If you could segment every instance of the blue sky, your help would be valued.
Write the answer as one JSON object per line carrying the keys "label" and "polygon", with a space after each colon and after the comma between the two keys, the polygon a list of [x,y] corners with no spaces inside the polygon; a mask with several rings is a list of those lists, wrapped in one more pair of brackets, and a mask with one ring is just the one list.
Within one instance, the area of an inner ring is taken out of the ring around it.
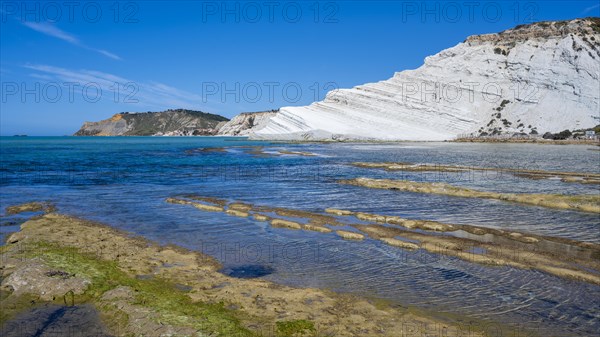
{"label": "blue sky", "polygon": [[243,111],[258,111],[293,105],[306,105],[323,98],[328,89],[348,87],[389,78],[395,72],[419,67],[425,57],[457,44],[470,35],[496,32],[533,21],[558,20],[600,15],[599,1],[323,1],[260,2],[228,1],[109,1],[0,2],[0,67],[1,85],[0,134],[57,135],[73,134],[83,122],[100,120],[122,111],[159,111],[170,108],[187,108],[221,114],[229,118]]}

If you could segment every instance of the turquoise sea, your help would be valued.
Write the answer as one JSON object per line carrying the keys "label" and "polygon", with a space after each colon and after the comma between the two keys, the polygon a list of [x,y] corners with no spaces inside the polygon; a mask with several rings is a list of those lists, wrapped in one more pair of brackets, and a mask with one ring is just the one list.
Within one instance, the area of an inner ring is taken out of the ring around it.
{"label": "turquoise sea", "polygon": [[[363,188],[336,183],[340,178],[381,177],[422,181],[440,181],[475,189],[504,192],[580,194],[600,194],[598,185],[564,183],[559,180],[533,180],[497,172],[450,173],[446,172],[390,172],[349,166],[354,161],[427,163],[599,173],[600,153],[594,146],[566,145],[448,143],[335,143],[293,144],[250,141],[243,138],[222,137],[0,137],[0,199],[2,216],[0,227],[1,235],[17,230],[25,215],[5,216],[6,206],[33,201],[49,201],[56,205],[59,212],[102,222],[163,243],[173,243],[209,254],[220,260],[226,273],[233,273],[246,265],[267,271],[262,278],[276,282],[301,287],[316,287],[390,300],[393,304],[507,323],[515,327],[542,331],[543,336],[592,335],[600,331],[600,286],[555,277],[541,272],[504,267],[489,267],[421,251],[407,252],[370,239],[360,242],[345,241],[335,235],[273,228],[263,222],[166,203],[164,198],[186,194],[196,194],[269,206],[319,212],[329,207],[460,224],[471,224],[600,243],[600,217],[596,214],[527,206],[493,200],[472,199]],[[274,155],[280,150],[311,152],[316,156]],[[225,148],[221,151],[203,151],[204,148]],[[263,153],[256,153],[251,146],[260,146]]]}

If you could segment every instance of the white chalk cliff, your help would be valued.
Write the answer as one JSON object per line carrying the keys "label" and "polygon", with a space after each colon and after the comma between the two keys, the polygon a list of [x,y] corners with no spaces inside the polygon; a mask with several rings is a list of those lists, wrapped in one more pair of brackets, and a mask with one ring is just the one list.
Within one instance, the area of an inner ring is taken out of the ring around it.
{"label": "white chalk cliff", "polygon": [[300,107],[285,107],[248,134],[253,138],[267,139],[302,140],[368,139],[381,140],[448,140],[464,134],[502,134],[518,132],[530,133],[594,127],[600,122],[600,17],[556,22],[540,22],[529,25],[522,25],[500,33],[472,36],[455,46],[425,59],[424,65],[417,69],[398,72],[388,80],[330,92],[323,101]]}
{"label": "white chalk cliff", "polygon": [[252,132],[259,130],[267,124],[270,118],[271,118],[277,114],[278,110],[269,110],[271,111],[251,112],[245,112],[237,115],[219,128],[217,135],[222,136],[247,136]]}

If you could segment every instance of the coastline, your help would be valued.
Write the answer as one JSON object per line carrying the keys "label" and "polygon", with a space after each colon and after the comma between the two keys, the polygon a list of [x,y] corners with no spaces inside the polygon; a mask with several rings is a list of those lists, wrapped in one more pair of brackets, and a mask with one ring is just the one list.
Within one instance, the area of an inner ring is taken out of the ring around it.
{"label": "coastline", "polygon": [[342,140],[338,139],[316,140],[292,140],[253,138],[246,136],[224,135],[164,135],[160,136],[156,135],[88,135],[84,136],[76,135],[44,136],[37,135],[31,136],[3,135],[0,139],[30,139],[51,137],[54,138],[110,138],[114,137],[121,138],[142,138],[191,139],[195,138],[202,139],[212,138],[219,139],[225,139],[232,142],[241,141],[261,142],[275,144],[383,144],[418,143],[480,143],[503,144],[528,144],[551,145],[576,145],[595,146],[600,147],[600,140],[562,140],[540,139],[510,139],[512,138],[500,139],[469,138],[459,139],[437,140],[388,140],[366,139],[346,139]]}
{"label": "coastline", "polygon": [[[122,228],[162,242],[171,242],[202,251],[199,241],[251,244],[258,242],[311,249],[318,242],[324,257],[344,258],[337,263],[334,259],[310,259],[304,263],[251,259],[243,262],[273,269],[265,278],[292,287],[317,287],[355,294],[378,307],[382,297],[390,299],[389,306],[414,306],[425,309],[425,317],[455,315],[449,321],[456,322],[468,316],[528,325],[535,320],[551,318],[543,301],[534,300],[529,308],[520,307],[522,298],[513,298],[500,310],[496,309],[504,300],[487,297],[490,293],[522,294],[521,289],[527,289],[530,298],[543,298],[580,307],[565,310],[566,319],[548,321],[548,325],[566,337],[574,330],[586,336],[592,329],[568,324],[594,309],[586,294],[598,290],[597,282],[581,282],[584,278],[551,267],[584,268],[589,265],[577,262],[580,252],[590,252],[589,248],[564,239],[597,244],[597,216],[576,212],[524,207],[501,202],[446,198],[449,204],[428,202],[439,197],[422,194],[381,191],[335,184],[331,177],[348,178],[363,176],[398,178],[397,174],[352,168],[352,163],[366,161],[395,166],[398,162],[427,163],[436,152],[448,157],[447,166],[476,165],[479,158],[483,167],[495,169],[487,160],[493,157],[495,166],[510,168],[516,159],[565,174],[595,172],[594,155],[584,147],[547,147],[548,152],[534,146],[507,146],[454,145],[449,143],[384,145],[282,145],[250,142],[238,143],[204,137],[200,139],[110,138],[39,139],[29,144],[17,139],[8,163],[20,162],[50,146],[59,150],[41,153],[35,162],[39,176],[34,180],[28,179],[31,167],[16,166],[14,173],[6,173],[4,193],[5,206],[38,200],[54,203],[60,212]],[[481,181],[481,190],[495,190],[495,185],[505,179],[511,185],[499,189],[506,192],[535,192],[538,188],[548,192],[563,188],[566,194],[591,193],[596,186],[563,183],[558,180],[514,179],[503,173]],[[308,164],[308,173],[250,176],[229,174],[224,179],[217,175],[223,163],[247,163],[256,164],[248,167],[291,167]],[[4,232],[15,232],[30,213],[6,218]],[[52,158],[58,155],[76,164],[72,174],[61,166],[54,166]],[[234,275],[239,264],[209,252],[223,262],[225,275]],[[197,206],[225,201],[218,214]],[[164,205],[168,196],[191,201],[189,205]],[[434,178],[453,184],[464,185],[450,175]],[[557,285],[566,292],[545,294],[543,289]],[[354,240],[338,230],[363,234],[363,240]],[[145,288],[138,278],[123,277],[126,281]],[[318,154],[315,159],[302,158],[301,152]],[[136,167],[139,160],[159,166]],[[324,172],[316,170],[332,162],[335,166]],[[282,322],[296,321],[300,327],[303,320],[283,317]],[[199,172],[195,164],[208,164],[206,171]],[[85,163],[94,163],[92,174],[82,175],[90,167]],[[311,241],[309,245],[294,243],[298,238]],[[89,148],[100,149],[101,155],[87,152]],[[555,165],[551,158],[561,155],[562,160]],[[276,157],[281,150],[295,154]],[[280,181],[293,182],[283,190]],[[37,187],[44,184],[51,185],[49,190]],[[314,274],[315,282],[303,276]],[[418,166],[418,170],[432,169],[427,166]],[[152,273],[134,274],[144,278]],[[466,187],[480,188],[467,182]],[[61,267],[48,271],[65,271]],[[293,222],[272,221],[276,218]],[[129,297],[127,292],[118,295]]]}
{"label": "coastline", "polygon": [[[263,142],[277,144],[376,144],[420,143],[481,143],[504,144],[528,144],[551,145],[583,145],[587,146],[594,145],[600,147],[600,140],[569,140],[523,139],[495,139],[471,138],[443,140],[388,140],[366,139],[347,139],[341,140],[337,139],[317,140],[292,140],[253,138],[246,136],[220,135],[184,135],[180,136],[174,135],[98,135],[90,136],[68,135],[63,135],[59,136],[27,136],[27,138],[52,137],[63,138],[108,138],[112,137],[127,138],[180,138],[184,139],[197,138],[228,138],[228,141],[242,141]],[[0,136],[0,138],[25,138],[20,136],[10,136]]]}
{"label": "coastline", "polygon": [[520,144],[524,143],[529,144],[558,145],[593,145],[600,146],[600,140],[589,140],[585,139],[581,140],[562,140],[540,139],[514,139],[508,138],[504,139],[498,138],[499,139],[489,138],[460,138],[447,142],[462,143],[501,143]]}

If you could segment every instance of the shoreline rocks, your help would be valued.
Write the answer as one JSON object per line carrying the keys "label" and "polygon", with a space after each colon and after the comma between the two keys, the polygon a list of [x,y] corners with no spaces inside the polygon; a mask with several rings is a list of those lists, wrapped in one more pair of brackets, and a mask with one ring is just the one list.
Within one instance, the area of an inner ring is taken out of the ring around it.
{"label": "shoreline rocks", "polygon": [[[5,284],[21,284],[13,281],[34,273],[37,277],[27,278],[28,287],[1,297],[3,307],[2,318],[7,323],[18,314],[44,303],[63,302],[63,295],[73,289],[72,302],[92,305],[100,311],[109,333],[157,336],[168,334],[197,334],[232,336],[253,336],[263,331],[273,330],[280,336],[282,327],[293,334],[308,329],[338,336],[377,335],[394,337],[402,334],[408,323],[432,330],[442,326],[452,333],[459,333],[460,325],[431,318],[410,310],[372,304],[368,301],[354,296],[333,293],[325,290],[287,287],[259,279],[244,279],[229,277],[219,272],[221,268],[215,260],[207,256],[175,246],[161,246],[142,238],[138,238],[104,225],[55,213],[50,213],[23,223],[20,232],[24,239],[18,243],[0,247],[0,272]],[[49,282],[64,284],[74,281],[77,286],[40,287]],[[49,289],[56,289],[53,301]],[[39,283],[38,276],[46,279]]]}

